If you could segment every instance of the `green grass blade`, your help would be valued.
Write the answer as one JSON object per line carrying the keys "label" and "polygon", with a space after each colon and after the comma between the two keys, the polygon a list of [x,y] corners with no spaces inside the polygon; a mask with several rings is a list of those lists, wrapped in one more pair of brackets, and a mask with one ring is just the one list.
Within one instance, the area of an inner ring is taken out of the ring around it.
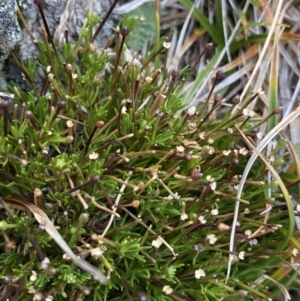
{"label": "green grass blade", "polygon": [[[279,65],[279,54],[277,41],[275,39],[274,43],[271,63],[271,67],[269,81],[269,114],[271,114],[274,110],[274,109],[278,107],[278,77],[279,69],[278,71]],[[277,115],[274,115],[268,119],[268,131],[270,131],[276,126],[277,122]]]}
{"label": "green grass blade", "polygon": [[211,60],[207,65],[207,66],[200,71],[191,88],[190,88],[188,93],[185,98],[185,102],[190,104],[195,94],[203,82],[209,75],[211,71],[214,67],[219,58],[221,51],[217,49],[215,54]]}
{"label": "green grass blade", "polygon": [[[203,27],[218,46],[224,46],[224,40],[222,35],[218,29],[212,24],[209,21],[203,13],[197,8],[195,8],[193,12],[194,17],[197,19],[197,20]],[[188,0],[179,0],[179,2],[183,5],[189,10],[191,9],[193,5],[192,1]]]}

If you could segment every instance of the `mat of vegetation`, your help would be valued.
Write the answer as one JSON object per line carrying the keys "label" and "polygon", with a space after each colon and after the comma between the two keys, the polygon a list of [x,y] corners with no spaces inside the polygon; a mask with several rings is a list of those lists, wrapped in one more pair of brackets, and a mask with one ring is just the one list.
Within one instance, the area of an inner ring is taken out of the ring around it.
{"label": "mat of vegetation", "polygon": [[[95,40],[118,1],[114,1],[107,15],[101,17],[89,12],[77,42],[68,42],[67,31],[62,46],[57,45],[43,17],[42,1],[35,0],[44,23],[42,41],[31,40],[38,52],[38,59],[23,63],[12,53],[29,88],[26,92],[12,84],[1,94],[0,143],[0,228],[3,239],[0,245],[0,281],[1,300],[140,300],[176,301],[227,300],[269,300],[290,299],[289,289],[297,287],[298,266],[300,245],[295,224],[300,207],[297,203],[299,192],[300,163],[293,145],[281,131],[299,116],[299,108],[281,120],[281,111],[276,105],[266,116],[252,104],[264,97],[263,89],[253,88],[242,97],[236,96],[227,101],[214,90],[224,79],[224,69],[213,70],[220,51],[210,42],[204,45],[194,63],[180,69],[168,68],[168,57],[173,41],[157,34],[154,42],[141,57],[127,49],[127,39],[133,39],[139,24],[136,16],[126,16],[104,48],[98,48]],[[195,84],[188,89],[186,84],[196,72],[199,83],[209,78],[210,87],[203,102],[197,108],[191,101],[197,90]],[[156,16],[155,29],[160,34],[158,5],[153,11]],[[196,71],[202,59],[208,63],[200,72]]]}

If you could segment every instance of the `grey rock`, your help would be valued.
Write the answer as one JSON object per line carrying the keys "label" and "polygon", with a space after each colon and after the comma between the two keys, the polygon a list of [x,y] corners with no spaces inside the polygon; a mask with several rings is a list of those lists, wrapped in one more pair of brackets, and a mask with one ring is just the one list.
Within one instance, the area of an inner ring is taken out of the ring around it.
{"label": "grey rock", "polygon": [[[64,38],[65,30],[68,30],[68,35],[69,41],[74,42],[77,40],[85,20],[87,9],[103,17],[111,5],[112,0],[44,0],[42,5],[49,29],[55,40],[58,40],[60,45],[64,42]],[[4,62],[8,58],[10,48],[14,49],[18,57],[21,61],[25,62],[29,59],[34,59],[37,53],[36,48],[25,28],[20,29],[17,19],[17,15],[16,10],[17,6],[15,0],[0,0],[0,70],[3,70]],[[17,4],[21,5],[22,13],[36,41],[37,40],[42,40],[41,29],[44,25],[39,13],[38,9],[33,0],[19,0]],[[22,78],[20,73],[13,61],[10,61],[5,68],[4,72],[0,73],[0,89],[5,87],[7,83],[13,81],[22,86]],[[104,27],[96,41],[99,47],[104,46],[108,38],[113,32],[112,27],[116,25],[117,19],[112,16]]]}
{"label": "grey rock", "polygon": [[0,0],[0,62],[2,63],[7,58],[9,53],[9,49],[14,47],[20,40],[21,36],[21,32],[20,27],[17,20],[16,10],[17,8],[15,0]]}
{"label": "grey rock", "polygon": [[[68,36],[70,41],[76,41],[79,35],[84,22],[87,10],[89,10],[96,14],[103,16],[111,5],[111,1],[107,0],[102,1],[94,0],[43,0],[43,9],[50,31],[53,35],[55,40],[58,40],[61,44],[63,43],[65,30],[68,30]],[[45,27],[39,14],[37,6],[31,1],[29,1],[27,6],[23,13],[28,25],[36,40],[42,40],[41,31],[41,27]],[[22,31],[23,37],[20,46],[20,55],[21,59],[25,60],[32,57],[36,50],[34,45],[25,30]],[[102,33],[102,37],[97,40],[99,42],[103,41],[103,36],[108,37],[112,31],[111,27],[105,26]]]}
{"label": "grey rock", "polygon": [[[0,71],[3,69],[3,65],[6,58],[8,57],[10,49],[14,47],[21,39],[21,30],[17,20],[17,16],[16,11],[17,8],[15,0],[0,0]],[[3,75],[0,73],[0,88],[6,84],[3,79]]]}

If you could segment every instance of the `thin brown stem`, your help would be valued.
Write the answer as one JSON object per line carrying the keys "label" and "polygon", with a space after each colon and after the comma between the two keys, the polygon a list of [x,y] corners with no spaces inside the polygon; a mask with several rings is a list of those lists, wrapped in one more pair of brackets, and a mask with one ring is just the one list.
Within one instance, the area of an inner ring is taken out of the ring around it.
{"label": "thin brown stem", "polygon": [[96,38],[100,32],[107,20],[111,14],[115,7],[119,1],[120,0],[115,0],[109,9],[107,13],[100,23],[98,27],[93,35],[91,39],[91,43],[93,43],[93,42]]}

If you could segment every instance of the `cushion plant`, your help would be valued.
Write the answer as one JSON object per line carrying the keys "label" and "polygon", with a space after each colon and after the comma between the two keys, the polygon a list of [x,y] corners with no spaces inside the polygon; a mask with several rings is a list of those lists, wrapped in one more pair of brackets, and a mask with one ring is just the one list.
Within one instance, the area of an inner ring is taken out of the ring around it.
{"label": "cushion plant", "polygon": [[[286,172],[286,166],[291,159],[286,151],[287,139],[280,139],[276,145],[264,153],[264,147],[289,121],[282,122],[261,142],[260,126],[281,112],[277,108],[266,119],[246,107],[264,91],[255,91],[241,104],[238,96],[232,99],[225,114],[217,114],[226,101],[218,95],[214,95],[214,87],[223,77],[223,70],[216,71],[208,98],[201,107],[188,106],[182,88],[196,66],[188,66],[183,70],[168,70],[163,63],[171,43],[166,39],[158,40],[158,44],[141,59],[126,48],[126,39],[131,33],[129,19],[103,49],[96,46],[95,39],[111,13],[111,9],[101,21],[98,15],[88,13],[77,43],[64,42],[60,48],[51,37],[46,21],[42,29],[43,41],[33,40],[39,53],[36,60],[23,63],[15,59],[29,88],[25,91],[12,84],[1,98],[0,176],[1,232],[3,239],[0,258],[1,300],[177,300],[271,300],[281,295],[289,298],[288,288],[292,286],[297,273],[294,263],[299,260],[299,245],[294,233],[294,208],[290,194],[297,194],[294,183]],[[213,51],[213,45],[208,43],[201,53],[201,57]],[[35,1],[42,12],[41,1]],[[299,115],[298,109],[291,117]]]}

